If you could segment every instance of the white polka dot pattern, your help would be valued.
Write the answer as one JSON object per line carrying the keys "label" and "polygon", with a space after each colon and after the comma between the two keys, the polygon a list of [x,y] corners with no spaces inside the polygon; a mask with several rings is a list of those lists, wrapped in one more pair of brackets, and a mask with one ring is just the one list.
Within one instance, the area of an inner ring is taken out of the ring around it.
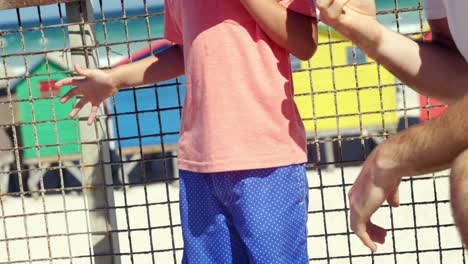
{"label": "white polka dot pattern", "polygon": [[307,246],[307,228],[308,188],[305,164],[275,168],[217,173],[195,173],[187,171],[180,171],[180,205],[183,235],[184,239],[184,252],[183,263],[193,264],[228,263],[250,263],[254,264],[273,263],[283,264],[308,263]]}

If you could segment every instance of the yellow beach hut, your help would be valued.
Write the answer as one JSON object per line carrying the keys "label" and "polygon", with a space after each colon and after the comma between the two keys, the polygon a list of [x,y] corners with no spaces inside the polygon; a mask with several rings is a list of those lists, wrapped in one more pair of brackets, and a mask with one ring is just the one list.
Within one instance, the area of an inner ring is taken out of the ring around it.
{"label": "yellow beach hut", "polygon": [[319,34],[319,44],[317,52],[310,61],[300,62],[300,69],[294,70],[293,77],[295,88],[295,99],[304,122],[309,138],[320,136],[334,137],[339,134],[355,134],[381,132],[385,130],[395,130],[398,122],[397,109],[397,91],[395,77],[381,66],[377,64],[356,48],[340,34],[325,27],[320,27]]}

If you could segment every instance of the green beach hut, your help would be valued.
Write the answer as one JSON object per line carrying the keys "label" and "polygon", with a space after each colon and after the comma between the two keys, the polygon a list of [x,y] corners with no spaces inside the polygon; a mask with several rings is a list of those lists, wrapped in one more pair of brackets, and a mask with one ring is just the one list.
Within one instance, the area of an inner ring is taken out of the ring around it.
{"label": "green beach hut", "polygon": [[49,53],[46,58],[33,65],[23,79],[17,81],[15,86],[18,103],[18,111],[19,115],[18,119],[20,123],[21,146],[23,149],[23,157],[26,163],[34,163],[39,157],[41,161],[46,160],[52,162],[58,159],[59,154],[63,159],[72,160],[78,160],[80,152],[79,137],[80,133],[78,121],[74,120],[70,120],[68,117],[74,103],[71,99],[68,103],[62,105],[59,101],[61,96],[70,90],[69,86],[59,89],[54,88],[54,83],[59,80],[68,76],[71,69],[71,63],[70,56],[63,53]]}

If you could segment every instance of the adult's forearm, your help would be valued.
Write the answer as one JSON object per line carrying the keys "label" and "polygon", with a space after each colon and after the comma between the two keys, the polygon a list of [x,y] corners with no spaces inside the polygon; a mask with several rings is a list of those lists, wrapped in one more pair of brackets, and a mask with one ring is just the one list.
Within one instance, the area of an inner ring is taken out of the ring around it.
{"label": "adult's forearm", "polygon": [[468,91],[468,65],[459,52],[442,45],[431,43],[416,42],[379,24],[376,20],[370,18],[365,20],[363,19],[355,24],[337,29],[341,32],[372,58],[385,67],[404,83],[408,85],[420,93],[443,101],[447,103],[451,103],[455,102],[465,95]]}
{"label": "adult's forearm", "polygon": [[161,53],[130,64],[120,66],[110,70],[109,72],[119,89],[125,87],[132,87],[155,83],[172,79],[184,74],[184,61],[182,47],[175,45]]}
{"label": "adult's forearm", "polygon": [[466,96],[447,109],[445,113],[437,119],[428,121],[419,125],[410,128],[392,137],[377,149],[379,165],[383,168],[394,172],[393,174],[398,176],[414,176],[449,168],[453,160],[462,152],[468,148],[468,115],[466,115],[468,108],[468,96]]}
{"label": "adult's forearm", "polygon": [[243,5],[254,18],[263,31],[274,41],[279,45],[298,58],[304,60],[310,59],[315,52],[317,47],[317,40],[318,36],[315,18],[309,17],[289,10],[280,4],[275,0],[240,0]]}

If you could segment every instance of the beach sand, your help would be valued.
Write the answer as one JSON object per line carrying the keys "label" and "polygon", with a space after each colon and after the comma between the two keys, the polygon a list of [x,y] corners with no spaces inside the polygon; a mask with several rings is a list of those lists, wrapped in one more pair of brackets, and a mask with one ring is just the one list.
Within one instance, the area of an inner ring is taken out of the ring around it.
{"label": "beach sand", "polygon": [[[402,263],[406,264],[419,263],[463,263],[463,250],[450,212],[447,171],[439,173],[434,177],[420,178],[415,181],[403,181],[401,187],[401,208],[391,210],[387,207],[381,208],[374,217],[374,221],[388,229],[393,226],[394,231],[389,231],[385,245],[379,245],[378,252],[372,257],[369,252],[354,235],[345,235],[348,232],[344,198],[359,171],[360,167],[348,167],[343,169],[339,168],[309,171],[310,198],[308,227],[309,231],[309,255],[312,263]],[[0,263],[27,260],[29,255],[35,263],[92,263],[89,257],[91,243],[87,235],[89,223],[85,210],[86,204],[83,194],[68,194],[64,195],[47,195],[36,200],[28,197],[22,198],[10,197],[2,202],[0,222]],[[161,183],[148,185],[146,189],[142,186],[114,191],[117,217],[120,251],[122,255],[122,263],[152,263],[151,258],[157,263],[180,263],[183,248],[178,209],[178,187],[177,182],[170,184]],[[150,254],[151,246],[148,226],[151,227],[154,254]],[[29,247],[26,240],[26,226],[29,238]],[[5,241],[5,234],[8,238],[8,252]],[[62,259],[48,261],[49,257]],[[342,188],[344,178],[346,188]],[[23,217],[24,212],[31,215]],[[167,201],[171,201],[170,208]],[[133,261],[130,256],[132,251]],[[45,237],[48,232],[49,238]]]}

